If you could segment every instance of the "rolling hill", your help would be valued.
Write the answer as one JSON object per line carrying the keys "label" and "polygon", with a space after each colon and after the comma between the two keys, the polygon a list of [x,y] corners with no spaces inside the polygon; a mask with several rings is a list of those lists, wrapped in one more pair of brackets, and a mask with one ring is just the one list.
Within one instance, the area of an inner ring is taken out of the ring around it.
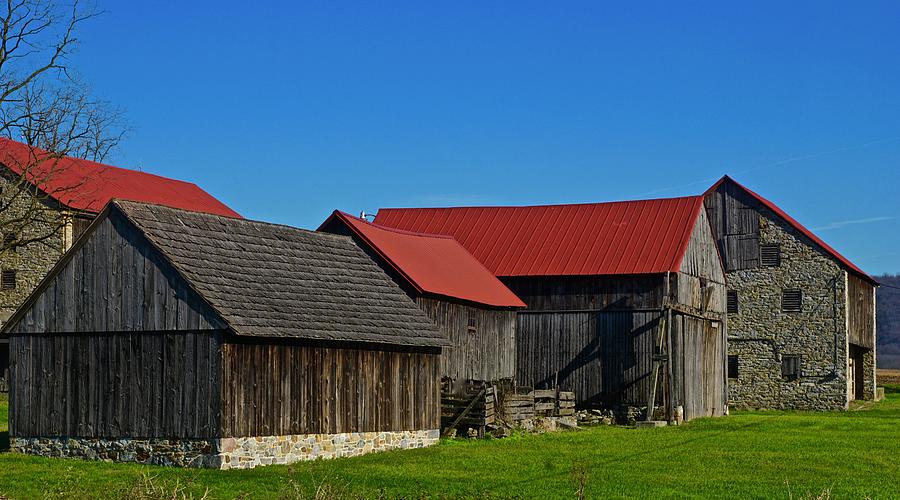
{"label": "rolling hill", "polygon": [[874,277],[883,285],[877,289],[877,362],[878,368],[887,368],[900,369],[900,275],[893,275],[887,274]]}

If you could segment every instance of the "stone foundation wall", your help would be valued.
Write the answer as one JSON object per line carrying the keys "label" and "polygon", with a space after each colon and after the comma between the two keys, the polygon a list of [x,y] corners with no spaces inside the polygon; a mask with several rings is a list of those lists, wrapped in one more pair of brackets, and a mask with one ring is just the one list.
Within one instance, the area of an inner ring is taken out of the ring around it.
{"label": "stone foundation wall", "polygon": [[356,456],[372,452],[399,449],[424,448],[438,443],[440,435],[439,429],[412,431],[343,433],[328,435],[298,435],[234,438],[221,439],[220,455],[222,459],[221,469],[250,468],[260,465],[285,464],[306,460],[325,459]]}
{"label": "stone foundation wall", "polygon": [[94,438],[23,438],[15,437],[10,440],[11,449],[16,452],[28,454],[52,457],[123,462],[135,462],[143,464],[188,467],[203,467],[220,468],[221,460],[217,450],[217,439],[132,439],[126,438],[116,439]]}
{"label": "stone foundation wall", "polygon": [[261,465],[286,464],[301,461],[355,456],[373,452],[397,449],[421,448],[437,444],[440,436],[439,430],[430,430],[297,435],[235,438],[185,439],[26,438],[13,437],[10,443],[12,450],[21,453],[53,457],[64,457],[170,466],[216,468],[220,469],[249,468]]}
{"label": "stone foundation wall", "polygon": [[[727,353],[738,356],[738,379],[729,379],[729,406],[733,408],[824,410],[845,409],[848,402],[847,379],[846,272],[828,255],[822,252],[806,238],[766,209],[760,208],[760,244],[779,243],[781,253],[781,266],[739,270],[728,273],[728,288],[738,292],[739,313],[728,315],[729,344]],[[801,289],[803,294],[801,312],[783,312],[781,305],[783,289]],[[801,356],[801,376],[794,381],[782,377],[781,369],[783,356]]]}

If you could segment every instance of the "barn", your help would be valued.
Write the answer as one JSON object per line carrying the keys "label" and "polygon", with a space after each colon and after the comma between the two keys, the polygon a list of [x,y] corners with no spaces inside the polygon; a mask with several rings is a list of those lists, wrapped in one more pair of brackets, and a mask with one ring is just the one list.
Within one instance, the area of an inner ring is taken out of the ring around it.
{"label": "barn", "polygon": [[403,231],[381,226],[336,210],[320,227],[319,231],[351,236],[370,256],[419,306],[434,322],[451,344],[442,350],[440,373],[446,385],[459,388],[467,381],[495,381],[515,378],[515,338],[516,310],[526,305],[465,249],[450,236]]}
{"label": "barn", "polygon": [[634,414],[651,401],[663,407],[668,420],[675,419],[680,406],[686,419],[727,413],[725,294],[725,277],[701,197],[551,206],[381,209],[374,222],[397,229],[451,235],[528,305],[517,313],[516,340],[517,355],[516,376],[518,384],[575,391],[579,406],[610,406]]}
{"label": "barn", "polygon": [[283,226],[132,202],[112,201],[5,326],[12,348],[9,430],[13,449],[27,453],[176,465],[233,468],[353,455],[382,450],[428,446],[438,441],[440,420],[440,351],[446,340],[416,304],[349,238]]}
{"label": "barn", "polygon": [[730,404],[734,407],[760,409],[838,410],[848,408],[849,402],[856,399],[873,400],[876,394],[876,294],[877,281],[774,203],[725,175],[705,193],[706,207],[721,252],[728,281],[729,363]]}

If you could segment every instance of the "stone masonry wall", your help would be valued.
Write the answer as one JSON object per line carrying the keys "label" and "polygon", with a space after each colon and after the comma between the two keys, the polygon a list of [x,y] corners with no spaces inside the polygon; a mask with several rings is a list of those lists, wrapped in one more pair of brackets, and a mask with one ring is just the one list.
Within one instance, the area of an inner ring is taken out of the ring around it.
{"label": "stone masonry wall", "polygon": [[859,399],[874,400],[877,386],[876,379],[876,355],[875,350],[869,350],[863,354],[863,366],[864,388],[863,394],[857,396]]}
{"label": "stone masonry wall", "polygon": [[[728,288],[738,292],[738,313],[728,315],[729,344],[727,353],[738,356],[738,379],[729,379],[729,405],[734,408],[756,408],[822,410],[845,409],[848,403],[847,378],[847,339],[845,299],[846,273],[831,257],[823,253],[805,237],[765,208],[760,208],[760,244],[780,243],[781,263],[779,267],[747,269],[728,273]],[[801,289],[803,294],[801,312],[782,312],[781,302],[783,289]],[[782,356],[800,355],[801,376],[795,380],[788,380],[781,376]]]}
{"label": "stone masonry wall", "polygon": [[85,459],[186,467],[202,467],[222,469],[250,468],[262,465],[285,464],[301,461],[356,456],[385,450],[421,448],[436,444],[439,440],[439,430],[430,430],[296,435],[256,437],[200,439],[155,439],[53,438],[11,438],[11,447],[15,452],[52,457],[71,457]]}
{"label": "stone masonry wall", "polygon": [[155,439],[133,439],[75,438],[55,437],[53,438],[11,438],[10,444],[13,451],[21,453],[51,457],[124,462],[135,462],[143,464],[188,467],[203,467],[220,468],[221,458],[217,451],[217,440]]}
{"label": "stone masonry wall", "polygon": [[252,468],[260,465],[285,464],[306,460],[325,459],[356,456],[378,451],[397,449],[424,448],[435,444],[439,441],[440,431],[436,430],[344,433],[328,435],[298,435],[234,438],[221,439],[220,455],[222,459],[221,469],[239,468]]}
{"label": "stone masonry wall", "polygon": [[[41,236],[53,233],[49,238],[10,250],[0,252],[0,268],[7,270],[16,270],[16,289],[0,290],[0,325],[5,322],[26,299],[63,254],[67,243],[62,225],[63,211],[37,201],[43,208],[39,217],[42,221],[36,221],[24,230],[24,238]],[[15,199],[0,215],[4,220],[15,220],[34,208],[35,201],[23,193],[16,195],[17,187],[4,177],[0,175],[0,196],[4,196],[4,206],[11,199]],[[0,229],[7,229],[8,225],[0,222]]]}

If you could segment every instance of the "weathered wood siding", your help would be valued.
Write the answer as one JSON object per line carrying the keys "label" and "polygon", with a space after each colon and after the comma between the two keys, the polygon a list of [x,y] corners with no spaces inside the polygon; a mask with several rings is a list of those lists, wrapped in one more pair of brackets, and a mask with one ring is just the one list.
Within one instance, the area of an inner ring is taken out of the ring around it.
{"label": "weathered wood siding", "polygon": [[52,280],[41,285],[35,296],[27,302],[27,308],[21,320],[11,332],[53,333],[72,332],[199,330],[222,328],[222,324],[201,299],[197,296],[139,232],[117,215],[112,215],[100,223],[94,232],[60,263],[61,268]]}
{"label": "weathered wood siding", "polygon": [[759,242],[760,226],[758,204],[754,199],[732,183],[724,182],[717,190],[706,197],[705,205],[708,216],[723,259],[726,272],[759,267]]}
{"label": "weathered wood siding", "polygon": [[701,212],[696,222],[678,273],[674,275],[672,286],[673,301],[678,305],[685,306],[700,315],[711,313],[720,315],[726,313],[726,278],[714,237],[705,212]]}
{"label": "weathered wood siding", "polygon": [[519,312],[516,330],[517,364],[516,377],[519,384],[548,388],[558,385],[564,390],[574,391],[579,404],[608,404],[615,403],[636,404],[642,397],[646,403],[654,330],[659,321],[664,287],[664,275],[646,276],[501,278],[529,307]]}
{"label": "weathered wood siding", "polygon": [[516,311],[500,310],[460,304],[431,298],[420,297],[415,300],[420,307],[437,325],[453,345],[442,348],[440,376],[458,380],[484,380],[488,381],[515,378],[516,340],[515,334],[516,324]]}
{"label": "weathered wood siding", "polygon": [[875,344],[875,306],[874,287],[864,280],[848,272],[848,296],[849,342],[858,346],[874,350]]}
{"label": "weathered wood siding", "polygon": [[354,349],[279,343],[228,343],[223,346],[224,358],[222,405],[222,437],[262,436],[295,434],[436,429],[440,428],[440,355],[435,352],[380,350],[376,348]]}
{"label": "weathered wood siding", "polygon": [[12,437],[70,436],[75,437],[215,437],[219,429],[220,403],[218,392],[220,373],[220,334],[216,332],[155,332],[149,333],[75,334],[12,334],[11,339],[12,355],[9,430]]}
{"label": "weathered wood siding", "polygon": [[719,283],[725,283],[725,275],[716,244],[716,240],[711,228],[706,211],[701,211],[696,219],[689,242],[682,260],[680,272],[688,275],[706,278]]}
{"label": "weathered wood siding", "polygon": [[727,403],[726,376],[726,339],[723,323],[681,314],[673,314],[672,334],[674,404],[683,406],[685,419],[690,419],[708,416],[722,416]]}
{"label": "weathered wood siding", "polygon": [[527,305],[527,312],[542,311],[611,310],[660,309],[665,291],[662,275],[640,275],[624,276],[594,276],[572,277],[551,276],[545,277],[500,277],[501,281]]}
{"label": "weathered wood siding", "polygon": [[538,388],[552,388],[557,385],[563,390],[574,391],[579,404],[616,404],[645,405],[649,392],[654,336],[657,332],[661,313],[657,311],[631,312],[586,312],[520,313],[517,328],[518,361],[517,366],[517,383]]}

